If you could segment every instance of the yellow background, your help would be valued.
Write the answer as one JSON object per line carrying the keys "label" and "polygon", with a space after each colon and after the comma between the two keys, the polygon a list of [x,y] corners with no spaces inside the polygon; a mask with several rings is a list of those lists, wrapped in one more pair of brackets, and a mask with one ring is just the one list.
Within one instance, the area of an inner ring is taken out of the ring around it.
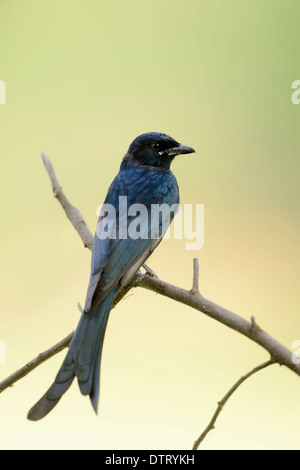
{"label": "yellow background", "polygon": [[[0,378],[4,378],[75,329],[79,316],[77,302],[84,302],[90,267],[90,252],[85,249],[51,193],[51,188],[39,154],[43,148],[50,156],[65,192],[82,213],[93,232],[96,225],[96,207],[103,202],[107,190],[132,139],[146,131],[162,131],[198,151],[193,155],[178,157],[173,166],[181,191],[181,203],[205,203],[205,246],[200,252],[185,251],[185,241],[163,241],[148,263],[161,278],[188,289],[192,283],[192,257],[199,256],[201,293],[210,299],[249,319],[253,314],[258,324],[288,347],[300,336],[299,301],[299,223],[299,137],[300,107],[291,103],[291,83],[300,77],[299,51],[299,1],[218,0],[116,0],[0,0],[0,77],[7,85],[6,105],[0,105],[0,160],[1,222],[0,269],[1,340],[6,342],[7,364],[0,366]],[[81,396],[76,383],[47,418],[37,423],[26,421],[26,413],[51,383],[66,352],[59,354],[0,395],[0,449],[188,449],[208,422],[220,398],[241,375],[269,358],[265,351],[246,338],[194,310],[144,290],[136,290],[111,312],[102,361],[100,413],[96,418],[87,398]],[[300,379],[292,372],[276,365],[257,374],[239,389],[225,408],[214,431],[205,439],[202,449],[299,449]]]}

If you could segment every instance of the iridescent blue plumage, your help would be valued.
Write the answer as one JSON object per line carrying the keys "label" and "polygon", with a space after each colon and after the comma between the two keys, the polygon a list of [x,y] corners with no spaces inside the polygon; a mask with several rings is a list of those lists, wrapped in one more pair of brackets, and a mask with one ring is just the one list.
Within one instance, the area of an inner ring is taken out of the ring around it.
{"label": "iridescent blue plumage", "polygon": [[[176,178],[170,170],[170,164],[176,155],[195,152],[192,148],[184,146],[165,134],[151,132],[137,137],[132,143],[121,164],[120,170],[110,186],[104,204],[104,211],[99,217],[92,251],[91,272],[84,311],[65,359],[51,387],[28,413],[28,420],[39,420],[51,411],[71,384],[76,375],[82,393],[90,396],[93,407],[97,413],[99,394],[99,383],[101,355],[107,321],[115,293],[130,281],[140,267],[151,254],[160,242],[176,211],[176,206],[179,202],[179,192]],[[160,210],[164,204],[172,208],[167,221]],[[153,230],[153,220],[158,222]],[[123,207],[126,199],[126,211]]]}

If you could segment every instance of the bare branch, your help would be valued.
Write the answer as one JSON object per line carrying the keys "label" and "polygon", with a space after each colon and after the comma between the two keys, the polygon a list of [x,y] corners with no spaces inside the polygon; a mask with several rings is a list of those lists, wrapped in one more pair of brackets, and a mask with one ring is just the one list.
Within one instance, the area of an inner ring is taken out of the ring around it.
{"label": "bare branch", "polygon": [[63,208],[68,218],[81,238],[83,242],[85,247],[91,249],[93,244],[93,237],[83,218],[78,209],[73,206],[69,201],[65,195],[57,179],[52,163],[46,153],[42,151],[41,156],[44,164],[49,176],[51,183],[54,197],[59,201]]}
{"label": "bare branch", "polygon": [[[24,377],[37,367],[47,360],[54,356],[69,346],[75,332],[72,332],[65,338],[60,341],[56,344],[45,351],[41,353],[35,358],[12,374],[1,382],[0,383],[0,394],[5,390]],[[112,308],[114,308],[117,303],[126,295],[131,288],[131,285],[126,286],[116,294],[114,299]],[[81,313],[83,313],[83,309],[80,303],[78,303],[78,308]]]}
{"label": "bare branch", "polygon": [[195,294],[199,294],[199,262],[198,258],[194,258],[193,261],[193,284],[192,286],[191,293]]}
{"label": "bare branch", "polygon": [[142,274],[138,273],[132,284],[135,287],[142,287],[165,296],[189,306],[203,313],[245,336],[252,340],[264,348],[271,356],[272,360],[287,367],[293,371],[300,375],[300,365],[293,362],[292,357],[292,352],[278,341],[262,329],[255,323],[249,321],[229,310],[216,304],[199,294],[193,294],[189,291],[161,280],[161,279],[152,277],[146,274]]}
{"label": "bare branch", "polygon": [[217,408],[208,425],[207,426],[194,443],[192,450],[197,450],[204,439],[209,432],[215,428],[215,424],[218,417],[225,405],[228,400],[241,384],[254,374],[263,369],[275,363],[273,360],[268,360],[270,361],[265,362],[253,369],[248,373],[240,378],[230,389],[218,404]]}
{"label": "bare branch", "polygon": [[[196,309],[251,339],[269,352],[273,362],[283,364],[295,372],[300,376],[300,366],[292,362],[292,352],[290,351],[255,324],[246,320],[234,313],[206,299],[199,294],[195,294],[176,286],[170,284],[148,273],[143,274],[139,271],[133,280],[122,289],[117,292],[114,299],[113,307],[122,300],[129,291],[134,287],[141,287],[170,298]],[[56,354],[69,345],[68,338],[72,338],[72,334],[48,350],[41,354],[35,359],[20,369],[2,382],[0,384],[0,393],[8,387],[21,378],[25,376],[32,370],[43,362]]]}
{"label": "bare branch", "polygon": [[24,366],[12,374],[0,383],[0,394],[6,389],[22,378],[24,377],[37,367],[50,358],[61,351],[65,348],[69,346],[74,333],[72,332],[65,338],[49,349],[39,354],[39,355]]}

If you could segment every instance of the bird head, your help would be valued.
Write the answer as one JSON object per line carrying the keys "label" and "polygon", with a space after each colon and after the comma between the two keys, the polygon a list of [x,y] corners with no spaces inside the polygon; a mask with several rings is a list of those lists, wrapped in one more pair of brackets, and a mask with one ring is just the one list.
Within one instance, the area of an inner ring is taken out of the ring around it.
{"label": "bird head", "polygon": [[169,169],[172,161],[176,155],[191,153],[196,151],[192,148],[181,144],[166,134],[154,132],[146,133],[139,136],[132,142],[128,150],[128,152],[131,156],[133,160],[145,165],[147,165]]}

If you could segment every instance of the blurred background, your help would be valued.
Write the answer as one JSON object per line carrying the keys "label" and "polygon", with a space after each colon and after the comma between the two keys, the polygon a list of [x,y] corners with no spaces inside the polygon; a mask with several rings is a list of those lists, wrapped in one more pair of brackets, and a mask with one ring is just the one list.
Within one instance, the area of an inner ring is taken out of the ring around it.
{"label": "blurred background", "polygon": [[[90,255],[52,195],[50,184],[39,154],[45,149],[55,167],[57,176],[71,202],[79,208],[93,233],[96,225],[96,213],[131,141],[139,134],[150,131],[166,132],[198,153],[177,158],[172,168],[179,182],[182,204],[205,204],[205,242],[202,250],[195,252],[185,250],[185,240],[164,240],[148,263],[161,278],[186,289],[192,286],[192,259],[197,255],[200,263],[200,289],[204,296],[248,319],[253,315],[260,326],[289,348],[300,337],[299,296],[300,255],[299,140],[300,107],[291,103],[292,81],[300,79],[299,44],[299,1],[256,0],[147,0],[108,1],[104,0],[0,0],[0,79],[6,82],[6,105],[0,105],[0,173],[1,209],[0,282],[1,307],[0,338],[6,345],[6,364],[0,364],[0,381],[73,330],[79,319],[78,302],[84,303],[90,268]],[[246,338],[190,308],[142,289],[136,289],[111,312],[102,361],[99,417],[95,416],[88,399],[81,396],[76,382],[49,416],[38,423],[26,421],[27,411],[49,387],[65,355],[65,351],[43,364],[0,396],[0,449],[189,449],[214,413],[217,403],[239,377],[268,358],[267,352]],[[286,368],[275,365],[255,375],[236,392],[223,411],[216,426],[203,443],[202,449],[298,449],[300,425],[300,378]]]}

